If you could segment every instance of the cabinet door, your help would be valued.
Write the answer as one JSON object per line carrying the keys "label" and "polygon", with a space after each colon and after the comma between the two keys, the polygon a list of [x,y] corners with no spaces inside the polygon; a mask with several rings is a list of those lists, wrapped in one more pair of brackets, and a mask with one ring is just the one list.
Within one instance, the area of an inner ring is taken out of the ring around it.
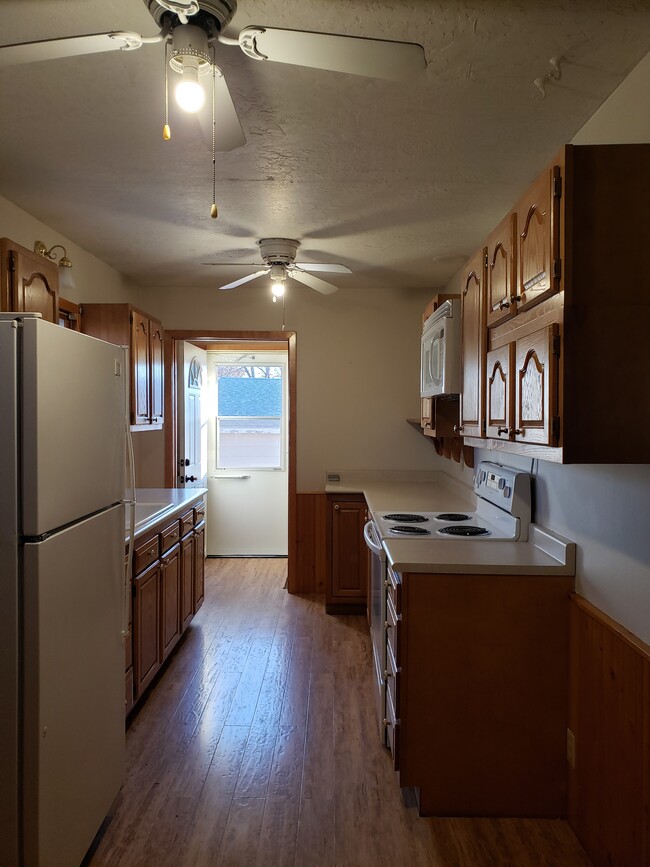
{"label": "cabinet door", "polygon": [[205,558],[204,552],[205,534],[205,522],[195,527],[193,535],[194,556],[193,585],[193,605],[194,613],[196,613],[204,601],[204,580]]}
{"label": "cabinet door", "polygon": [[161,663],[168,656],[180,637],[180,583],[181,573],[180,544],[176,543],[161,559],[161,634],[160,657]]}
{"label": "cabinet door", "polygon": [[511,439],[513,434],[514,386],[513,376],[515,345],[511,343],[501,348],[487,353],[486,386],[486,436],[502,439]]}
{"label": "cabinet door", "polygon": [[190,533],[181,540],[181,590],[180,609],[181,631],[183,633],[191,621],[194,613],[194,599],[193,595],[194,569],[194,547],[193,534]]}
{"label": "cabinet door", "polygon": [[559,434],[559,419],[555,414],[557,410],[557,355],[559,351],[559,342],[557,325],[552,325],[516,342],[516,375],[515,426],[514,437],[517,442],[547,445],[556,445]]}
{"label": "cabinet door", "polygon": [[131,424],[150,424],[150,359],[149,320],[133,310],[131,325],[132,330],[131,345],[131,351],[133,355],[132,366]]}
{"label": "cabinet door", "polygon": [[513,297],[516,278],[516,214],[513,213],[503,220],[491,235],[487,243],[487,272],[486,276],[487,296],[487,326],[491,327],[510,318],[516,313],[517,307],[516,301]]}
{"label": "cabinet door", "polygon": [[163,344],[164,332],[160,323],[152,320],[150,324],[150,367],[151,423],[162,423],[164,411],[163,372]]}
{"label": "cabinet door", "polygon": [[135,693],[138,698],[151,681],[160,667],[159,654],[160,620],[160,563],[157,561],[146,570],[134,578],[135,605],[134,610],[134,640]]}
{"label": "cabinet door", "polygon": [[549,173],[545,172],[540,176],[517,206],[518,216],[518,269],[517,292],[512,300],[517,302],[519,311],[526,309],[559,291],[560,277],[559,244],[559,201],[561,189],[560,167],[554,167]]}
{"label": "cabinet door", "polygon": [[433,427],[434,423],[433,412],[433,398],[429,397],[421,398],[421,427],[425,435],[433,436]]}
{"label": "cabinet door", "polygon": [[331,538],[331,559],[332,563],[331,574],[332,585],[330,595],[334,601],[349,602],[366,602],[368,571],[368,549],[363,539],[363,529],[367,516],[365,499],[351,501],[333,501],[331,508],[332,533]]}
{"label": "cabinet door", "polygon": [[484,248],[468,263],[462,292],[462,391],[460,401],[460,432],[465,436],[483,437],[485,388],[484,383],[485,343],[486,337],[484,292],[485,294],[485,270],[486,252]]}
{"label": "cabinet door", "polygon": [[6,239],[2,239],[2,306],[4,310],[20,312],[36,312],[42,314],[43,319],[58,324],[58,268],[55,263]]}

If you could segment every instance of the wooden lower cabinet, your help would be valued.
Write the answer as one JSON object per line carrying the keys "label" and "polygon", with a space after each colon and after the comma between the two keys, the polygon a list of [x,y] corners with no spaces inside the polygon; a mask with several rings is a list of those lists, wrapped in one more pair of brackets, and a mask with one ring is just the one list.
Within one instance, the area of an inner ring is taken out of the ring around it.
{"label": "wooden lower cabinet", "polygon": [[566,759],[568,631],[569,597],[574,578],[564,576],[407,574],[397,576],[387,602],[388,628],[387,732],[401,786],[415,787],[421,815],[507,817],[561,817],[567,814],[567,764]]}
{"label": "wooden lower cabinet", "polygon": [[205,552],[205,522],[201,522],[193,531],[193,610],[195,614],[204,602],[205,589],[204,584]]}
{"label": "wooden lower cabinet", "polygon": [[351,494],[328,497],[329,506],[328,515],[328,547],[329,559],[328,578],[326,590],[326,612],[331,613],[366,613],[369,569],[369,550],[365,544],[363,536],[363,529],[368,517],[366,501],[362,495]]}
{"label": "wooden lower cabinet", "polygon": [[161,569],[160,562],[156,561],[133,579],[134,609],[133,635],[134,643],[134,681],[135,697],[139,697],[153,679],[160,666],[159,650],[160,640],[160,581]]}
{"label": "wooden lower cabinet", "polygon": [[[205,524],[203,520],[193,527],[195,511],[191,509],[179,517],[151,529],[147,534],[136,540],[133,551],[133,568],[134,576],[132,584],[133,618],[130,643],[125,650],[125,685],[127,714],[141,697],[186,630],[204,598],[204,546]],[[132,646],[133,658],[131,686],[129,680],[129,654]],[[195,514],[202,519],[204,514],[201,502]]]}

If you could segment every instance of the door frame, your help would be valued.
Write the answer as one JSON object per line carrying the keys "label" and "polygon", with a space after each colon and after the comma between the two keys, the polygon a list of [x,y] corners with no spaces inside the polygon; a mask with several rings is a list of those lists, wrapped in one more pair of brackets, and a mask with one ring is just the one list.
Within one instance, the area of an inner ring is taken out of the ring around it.
{"label": "door frame", "polygon": [[288,430],[288,505],[287,592],[297,593],[297,535],[296,408],[296,331],[271,331],[171,330],[165,332],[164,360],[165,372],[165,417],[173,423],[164,425],[165,485],[173,488],[177,487],[177,446],[178,438],[177,425],[178,421],[177,404],[177,342],[182,341],[205,344],[260,343],[278,344],[278,348],[287,351],[288,392],[289,397]]}

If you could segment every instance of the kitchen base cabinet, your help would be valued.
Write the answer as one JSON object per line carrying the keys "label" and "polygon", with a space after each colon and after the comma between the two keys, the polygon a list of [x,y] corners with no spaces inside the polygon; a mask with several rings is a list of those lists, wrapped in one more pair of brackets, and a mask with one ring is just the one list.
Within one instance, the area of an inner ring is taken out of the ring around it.
{"label": "kitchen base cabinet", "polygon": [[135,672],[134,681],[135,697],[139,697],[153,679],[160,667],[160,577],[161,573],[160,562],[156,561],[142,573],[135,576],[133,582],[134,604],[134,647],[134,666]]}
{"label": "kitchen base cabinet", "polygon": [[366,613],[369,570],[369,551],[363,537],[363,528],[368,518],[367,507],[364,496],[354,494],[346,495],[328,496],[328,542],[329,564],[326,591],[326,612],[331,613]]}
{"label": "kitchen base cabinet", "polygon": [[195,614],[203,603],[205,594],[204,578],[205,560],[205,522],[201,522],[193,531],[193,610]]}
{"label": "kitchen base cabinet", "polygon": [[562,576],[473,575],[409,573],[395,577],[399,590],[393,593],[396,644],[392,646],[389,632],[387,703],[387,727],[401,786],[415,787],[421,815],[505,817],[560,817],[566,815],[567,764],[566,759],[568,626],[569,596],[574,578]]}
{"label": "kitchen base cabinet", "polygon": [[190,532],[181,539],[181,551],[180,555],[181,563],[181,608],[180,612],[181,630],[183,633],[191,621],[194,614],[194,597],[193,593],[194,577],[194,565],[195,557],[194,553],[195,545],[193,532]]}

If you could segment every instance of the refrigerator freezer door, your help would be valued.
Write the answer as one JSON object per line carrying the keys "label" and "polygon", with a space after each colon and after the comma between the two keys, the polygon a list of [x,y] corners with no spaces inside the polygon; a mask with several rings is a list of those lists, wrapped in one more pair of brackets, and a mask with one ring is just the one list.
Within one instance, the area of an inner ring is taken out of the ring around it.
{"label": "refrigerator freezer door", "polygon": [[18,590],[17,508],[18,488],[17,415],[17,326],[10,322],[0,322],[0,393],[2,397],[2,409],[0,413],[0,440],[4,464],[4,468],[0,490],[0,761],[0,864],[18,864],[18,737],[18,691],[19,675]]}
{"label": "refrigerator freezer door", "polygon": [[124,418],[126,373],[124,349],[44,321],[25,319],[22,329],[22,426],[23,472],[22,531],[24,536],[34,537],[63,526],[122,500],[125,486],[125,425]]}
{"label": "refrigerator freezer door", "polygon": [[125,731],[124,720],[124,655],[121,631],[122,576],[124,553],[124,512],[122,504],[58,532],[44,541],[25,545],[24,598],[24,767],[23,805],[25,864],[47,867],[79,864],[111,806],[123,780]]}

